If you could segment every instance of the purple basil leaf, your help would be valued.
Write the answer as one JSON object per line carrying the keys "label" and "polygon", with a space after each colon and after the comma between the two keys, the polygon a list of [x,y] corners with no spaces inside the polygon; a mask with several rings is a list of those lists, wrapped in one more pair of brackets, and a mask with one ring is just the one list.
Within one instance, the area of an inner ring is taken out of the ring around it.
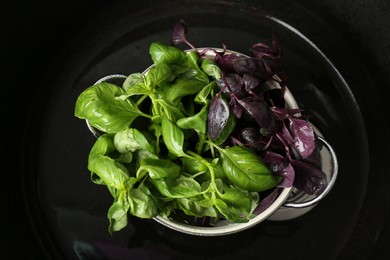
{"label": "purple basil leaf", "polygon": [[266,163],[270,169],[273,173],[280,171],[287,167],[289,165],[289,161],[286,158],[279,154],[274,152],[268,151],[264,153],[263,159]]}
{"label": "purple basil leaf", "polygon": [[208,115],[208,123],[207,127],[209,137],[212,141],[216,141],[217,139],[222,142],[227,138],[230,134],[234,127],[234,116],[230,114],[230,109],[228,103],[223,99],[222,99],[220,95],[217,95],[211,100]]}
{"label": "purple basil leaf", "polygon": [[243,84],[244,84],[242,79],[239,75],[231,73],[227,74],[223,74],[221,79],[218,79],[216,82],[217,86],[221,89],[222,89],[224,93],[231,94],[231,91],[237,98],[241,98],[245,96],[245,94],[243,91]]}
{"label": "purple basil leaf", "polygon": [[186,41],[186,37],[188,30],[186,23],[182,20],[180,20],[174,27],[172,31],[171,39],[171,43],[174,45],[177,45],[181,43],[185,43]]}
{"label": "purple basil leaf", "polygon": [[279,194],[280,189],[279,188],[275,188],[272,192],[265,197],[259,202],[258,206],[254,209],[253,214],[257,215],[261,213],[265,210],[275,201]]}
{"label": "purple basil leaf", "polygon": [[234,67],[233,62],[237,59],[241,58],[243,57],[237,54],[226,54],[222,56],[221,55],[217,55],[215,58],[215,61],[220,68],[225,72],[230,73],[236,72]]}
{"label": "purple basil leaf", "polygon": [[294,186],[295,187],[304,192],[311,195],[316,195],[322,193],[327,186],[327,179],[326,175],[322,170],[310,163],[306,162],[302,160],[294,160],[290,162],[295,171],[295,175]]}
{"label": "purple basil leaf", "polygon": [[268,45],[260,43],[253,45],[251,49],[249,49],[253,52],[253,56],[263,59],[264,58],[269,58],[274,59],[279,58],[278,53],[272,50]]}
{"label": "purple basil leaf", "polygon": [[283,178],[282,182],[277,185],[277,187],[287,188],[292,186],[294,182],[295,174],[294,168],[292,166],[286,158],[279,154],[274,152],[267,151],[264,156],[263,158],[266,163],[273,173],[278,176],[282,176]]}
{"label": "purple basil leaf", "polygon": [[294,169],[291,164],[288,164],[283,170],[275,173],[275,175],[284,177],[282,181],[277,185],[277,187],[286,188],[292,187],[295,177],[295,173]]}
{"label": "purple basil leaf", "polygon": [[237,102],[233,102],[231,105],[232,111],[235,117],[237,118],[241,118],[243,115],[245,111],[243,107]]}
{"label": "purple basil leaf", "polygon": [[250,57],[242,57],[232,61],[232,63],[237,73],[241,75],[246,74],[259,75],[258,59]]}
{"label": "purple basil leaf", "polygon": [[265,57],[273,59],[279,59],[280,57],[280,53],[276,50],[271,49],[268,45],[262,43],[258,43],[258,44],[253,45],[250,50],[252,51],[254,56],[259,58],[263,58]]}
{"label": "purple basil leaf", "polygon": [[262,129],[262,134],[266,136],[273,134],[277,129],[277,126],[276,121],[273,114],[269,108],[264,102],[260,102],[260,101],[251,96],[248,96],[241,99],[237,99],[237,102],[245,109],[247,113],[253,117]]}
{"label": "purple basil leaf", "polygon": [[273,35],[272,44],[272,48],[268,45],[262,43],[258,43],[252,46],[250,50],[252,51],[255,57],[262,58],[266,57],[267,58],[278,60],[281,58],[281,48],[278,40],[276,35],[274,33]]}
{"label": "purple basil leaf", "polygon": [[272,107],[272,111],[277,118],[281,120],[287,119],[295,116],[303,111],[302,109],[292,109],[276,107]]}
{"label": "purple basil leaf", "polygon": [[229,113],[229,109],[226,103],[221,99],[220,95],[217,95],[211,100],[208,115],[208,134],[211,140],[215,140],[218,136],[222,130],[225,123],[228,119]]}
{"label": "purple basil leaf", "polygon": [[266,58],[268,57],[263,57],[265,58],[258,58],[258,69],[259,67],[258,74],[266,81],[267,81],[273,78],[273,76],[281,73],[282,71],[282,67],[281,60]]}
{"label": "purple basil leaf", "polygon": [[272,143],[274,147],[278,147],[278,148],[283,150],[287,158],[290,160],[293,158],[300,158],[300,156],[299,155],[295,156],[297,152],[294,146],[293,139],[287,128],[284,123],[283,121],[278,132],[276,132],[274,136],[277,138],[273,138]]}
{"label": "purple basil leaf", "polygon": [[233,61],[234,68],[239,75],[248,74],[252,75],[256,77],[262,81],[260,82],[265,82],[272,79],[273,75],[279,72],[281,69],[279,62],[277,63],[269,59],[263,59],[250,57],[248,58],[240,58]]}
{"label": "purple basil leaf", "polygon": [[256,77],[250,74],[245,73],[242,78],[244,86],[247,91],[255,89],[260,83],[259,79]]}
{"label": "purple basil leaf", "polygon": [[187,32],[188,32],[188,28],[184,20],[180,20],[174,27],[172,31],[171,38],[171,44],[174,45],[178,45],[182,43],[183,43],[187,45],[191,48],[194,49],[194,46],[189,43],[186,38]]}
{"label": "purple basil leaf", "polygon": [[258,129],[251,127],[245,127],[239,131],[240,140],[245,144],[245,146],[255,150],[256,151],[261,151],[265,148],[265,143],[262,139],[262,137]]}
{"label": "purple basil leaf", "polygon": [[[286,82],[286,74],[282,70],[281,54],[281,50],[279,42],[275,34],[274,33],[272,43],[272,48],[268,45],[261,43],[256,44],[251,47],[250,50],[253,54],[253,57],[251,63],[255,63],[257,67],[255,75],[265,82],[271,79],[276,75],[278,75],[280,79],[278,81],[284,93]],[[239,63],[240,67],[248,68],[248,65],[244,66]],[[255,70],[251,68],[250,70],[253,75]]]}
{"label": "purple basil leaf", "polygon": [[322,166],[322,157],[320,152],[322,148],[322,142],[319,142],[317,136],[315,140],[316,146],[312,154],[308,157],[304,159],[305,161],[310,163],[314,165],[319,168],[323,167]]}
{"label": "purple basil leaf", "polygon": [[303,159],[309,157],[313,152],[316,146],[315,142],[315,138],[313,129],[308,121],[302,119],[294,118],[290,118],[289,121],[290,122],[289,127],[290,132],[294,140],[294,145],[296,149],[299,153]]}
{"label": "purple basil leaf", "polygon": [[278,70],[274,69],[273,66],[272,61],[269,61],[265,59],[261,59],[259,63],[260,63],[262,70],[263,68],[264,78],[267,79],[271,79],[272,77]]}
{"label": "purple basil leaf", "polygon": [[239,134],[240,132],[240,136],[244,143],[254,143],[260,141],[261,136],[258,130],[252,127],[246,127],[242,129],[240,129]]}

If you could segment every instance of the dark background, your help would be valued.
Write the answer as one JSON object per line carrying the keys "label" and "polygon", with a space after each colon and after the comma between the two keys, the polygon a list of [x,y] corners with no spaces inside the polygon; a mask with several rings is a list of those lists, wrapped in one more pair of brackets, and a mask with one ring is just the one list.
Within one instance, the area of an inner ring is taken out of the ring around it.
{"label": "dark background", "polygon": [[[52,69],[52,65],[60,61],[66,64],[71,57],[64,56],[65,50],[87,48],[83,44],[87,42],[80,33],[80,28],[92,26],[117,17],[104,17],[95,15],[119,5],[131,12],[144,9],[148,5],[154,5],[158,1],[116,1],[90,0],[46,1],[42,0],[32,1],[5,1],[1,9],[1,92],[1,134],[3,156],[1,186],[2,191],[1,256],[12,256],[11,259],[26,255],[31,259],[61,258],[56,245],[51,244],[50,231],[40,230],[31,219],[39,217],[39,208],[36,212],[26,211],[26,199],[22,189],[30,179],[19,179],[19,173],[25,171],[22,158],[27,149],[24,144],[26,139],[41,138],[33,135],[25,127],[31,116],[32,100],[39,102],[46,102],[47,95],[41,91],[40,85],[44,76]],[[241,8],[260,8],[274,14],[298,28],[322,49],[337,64],[344,64],[341,53],[346,49],[355,53],[359,64],[349,64],[353,67],[363,66],[376,84],[356,92],[356,97],[361,107],[369,137],[369,146],[371,158],[370,173],[366,188],[366,194],[354,228],[340,254],[339,259],[388,259],[390,255],[388,244],[390,242],[389,209],[390,205],[389,170],[387,166],[389,157],[389,125],[390,119],[387,97],[390,85],[390,4],[385,0],[363,1],[339,0],[289,1],[279,0],[275,1],[214,1],[222,4],[228,2],[237,6],[237,11]],[[316,17],[341,38],[335,39],[329,38],[329,43],[323,41],[325,33],[307,24],[310,17]],[[358,79],[360,75],[353,75],[354,69],[345,69],[344,77]],[[183,1],[204,5],[206,9],[209,1]],[[335,40],[345,44],[338,49],[330,43]],[[165,5],[175,4],[180,6],[181,1],[166,1]],[[299,15],[288,10],[300,10]],[[354,198],[338,198],[345,201]],[[364,95],[368,95],[371,99],[366,99]],[[35,152],[30,147],[28,152]],[[344,69],[340,68],[342,75]]]}

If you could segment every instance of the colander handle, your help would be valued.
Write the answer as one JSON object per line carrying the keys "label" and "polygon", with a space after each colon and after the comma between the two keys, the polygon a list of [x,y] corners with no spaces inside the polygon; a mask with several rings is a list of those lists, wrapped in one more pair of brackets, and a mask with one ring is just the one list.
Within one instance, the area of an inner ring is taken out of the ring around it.
{"label": "colander handle", "polygon": [[310,200],[303,202],[287,202],[283,204],[284,207],[295,208],[304,208],[308,207],[313,206],[323,199],[327,195],[334,185],[337,178],[338,172],[338,163],[336,155],[333,149],[330,144],[321,137],[317,137],[324,145],[329,152],[331,161],[331,174],[331,179],[326,187],[323,192],[314,198]]}

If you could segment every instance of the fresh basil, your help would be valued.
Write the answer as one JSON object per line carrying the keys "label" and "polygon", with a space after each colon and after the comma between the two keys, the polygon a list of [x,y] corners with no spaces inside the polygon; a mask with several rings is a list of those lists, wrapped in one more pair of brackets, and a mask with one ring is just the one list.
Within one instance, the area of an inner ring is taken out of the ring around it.
{"label": "fresh basil", "polygon": [[134,102],[131,99],[121,100],[115,98],[124,94],[124,90],[118,86],[108,83],[102,82],[87,89],[80,94],[76,102],[75,115],[76,116],[82,119],[87,119],[90,125],[102,131],[109,133],[115,133],[123,130],[130,125],[138,117],[145,114],[141,112]]}
{"label": "fresh basil", "polygon": [[221,95],[217,95],[210,101],[210,108],[208,114],[208,129],[207,129],[210,139],[217,144],[222,144],[230,135],[234,129],[236,124],[237,120],[234,116],[226,100],[221,97]]}
{"label": "fresh basil", "polygon": [[[107,213],[110,233],[123,229],[128,224],[128,215],[144,218],[152,218],[158,215],[168,218],[180,211],[197,219],[226,219],[232,222],[247,222],[252,218],[256,208],[272,203],[275,196],[260,200],[263,191],[275,194],[274,190],[294,185],[308,193],[318,193],[326,184],[322,171],[311,162],[318,150],[315,144],[316,137],[309,123],[298,116],[301,111],[284,108],[284,77],[280,81],[281,88],[269,91],[264,88],[265,80],[270,80],[279,69],[279,47],[274,40],[272,48],[263,44],[253,45],[254,57],[246,57],[214,49],[196,50],[186,39],[185,23],[179,23],[174,29],[172,43],[182,43],[192,47],[187,53],[174,46],[156,42],[150,43],[149,52],[153,63],[146,73],[131,73],[121,86],[104,82],[88,87],[77,97],[74,114],[78,118],[87,120],[90,126],[103,132],[89,151],[88,164],[92,182],[99,185],[105,185],[114,200]],[[204,54],[210,52],[215,53],[215,58]]]}
{"label": "fresh basil", "polygon": [[181,198],[177,199],[178,208],[182,210],[186,215],[198,217],[199,216],[205,217],[206,216],[215,218],[218,216],[218,212],[216,208],[211,205],[209,206],[203,206],[201,203],[205,201],[203,197],[192,197],[190,198]]}
{"label": "fresh basil", "polygon": [[172,80],[173,79],[173,75],[172,75],[170,66],[164,63],[162,63],[154,66],[149,70],[145,77],[146,85],[152,88],[157,88],[163,84]]}
{"label": "fresh basil", "polygon": [[109,157],[109,154],[114,151],[115,151],[115,147],[113,143],[112,137],[108,135],[103,135],[96,141],[90,152],[88,162],[88,169],[99,177],[108,187],[112,187],[116,189],[124,189],[127,181],[130,177],[128,171],[124,165],[120,163]]}
{"label": "fresh basil", "polygon": [[201,185],[196,181],[192,178],[181,175],[177,179],[157,180],[150,180],[151,182],[161,194],[169,198],[187,198],[196,196],[201,194]]}
{"label": "fresh basil", "polygon": [[175,64],[179,63],[180,64],[186,57],[186,56],[185,52],[175,47],[167,45],[160,43],[154,42],[150,45],[149,52],[153,61],[156,65],[159,64]]}
{"label": "fresh basil", "polygon": [[159,180],[176,178],[179,176],[180,172],[180,166],[173,162],[169,160],[165,160],[156,158],[145,158],[141,163],[137,173],[137,178],[141,178],[146,174],[148,174],[151,179]]}
{"label": "fresh basil", "polygon": [[143,190],[137,188],[131,190],[128,196],[130,214],[136,216],[140,218],[150,218],[154,217],[158,214],[158,210],[154,203],[153,202],[152,198],[146,194]]}
{"label": "fresh basil", "polygon": [[130,92],[131,90],[132,89],[138,86],[142,86],[145,85],[144,75],[141,73],[133,73],[128,76],[122,85],[122,87],[127,93],[128,89]]}
{"label": "fresh basil", "polygon": [[219,149],[221,157],[223,168],[230,181],[236,186],[248,191],[260,192],[271,188],[278,184],[282,178],[278,176],[274,176],[270,170],[260,158],[247,148],[240,146],[234,146],[224,149]]}
{"label": "fresh basil", "polygon": [[185,154],[183,150],[184,136],[184,135],[183,131],[165,116],[162,119],[161,127],[161,131],[164,142],[169,152],[179,157],[185,156]]}
{"label": "fresh basil", "polygon": [[206,134],[207,122],[208,106],[204,105],[200,112],[192,116],[179,119],[176,123],[181,129],[192,129],[203,134]]}
{"label": "fresh basil", "polygon": [[115,134],[114,139],[114,145],[117,151],[121,153],[131,152],[135,152],[137,150],[142,149],[154,154],[155,152],[155,147],[151,144],[148,141],[144,135],[138,130],[134,128],[128,128],[124,130]]}
{"label": "fresh basil", "polygon": [[122,192],[118,193],[117,197],[116,197],[114,202],[109,209],[107,215],[108,218],[110,223],[109,228],[109,232],[112,233],[120,230],[127,226],[128,222],[128,211],[131,205],[127,202],[126,197],[126,192],[124,189]]}

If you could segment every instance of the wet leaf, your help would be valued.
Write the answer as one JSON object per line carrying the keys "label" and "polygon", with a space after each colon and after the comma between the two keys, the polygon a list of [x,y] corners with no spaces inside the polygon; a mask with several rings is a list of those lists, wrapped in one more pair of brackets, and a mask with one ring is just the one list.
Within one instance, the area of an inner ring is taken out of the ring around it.
{"label": "wet leaf", "polygon": [[230,108],[228,104],[220,95],[216,95],[211,101],[208,116],[208,124],[207,128],[208,130],[208,134],[211,140],[215,142],[216,144],[220,144],[224,142],[228,137],[234,129],[236,122],[235,116],[231,113]]}

